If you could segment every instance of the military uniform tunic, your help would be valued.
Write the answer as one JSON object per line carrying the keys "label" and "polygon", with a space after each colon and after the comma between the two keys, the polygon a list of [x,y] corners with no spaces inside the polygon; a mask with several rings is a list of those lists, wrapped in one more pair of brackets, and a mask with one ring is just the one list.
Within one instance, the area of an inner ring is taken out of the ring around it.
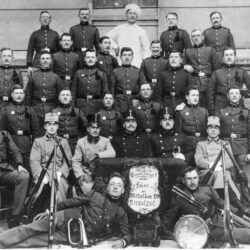
{"label": "military uniform tunic", "polygon": [[140,70],[140,84],[142,84],[146,82],[150,83],[153,91],[152,97],[151,97],[154,101],[158,102],[162,102],[161,97],[159,82],[159,79],[162,72],[168,68],[168,61],[163,58],[160,56],[151,56],[151,57],[144,59],[142,62]]}
{"label": "military uniform tunic", "polygon": [[53,72],[57,74],[62,80],[63,84],[63,86],[68,87],[71,89],[74,75],[76,71],[82,67],[82,65],[79,58],[79,55],[75,53],[70,50],[69,51],[65,50],[61,50],[53,55],[53,64],[52,68]]}
{"label": "military uniform tunic", "polygon": [[128,109],[131,105],[132,99],[138,94],[139,90],[139,69],[133,66],[125,66],[124,64],[124,66],[114,69],[112,74],[111,77],[111,90],[115,97],[115,108],[122,113],[128,110]]}
{"label": "military uniform tunic", "polygon": [[[57,32],[53,30],[51,30],[48,26],[44,27],[43,26],[38,30],[33,32],[30,37],[27,50],[27,67],[35,67],[39,68],[40,66],[39,60],[41,51],[46,50],[51,53],[54,53],[59,50],[60,46],[59,42],[60,38]],[[34,53],[35,51],[35,55],[34,57]]]}
{"label": "military uniform tunic", "polygon": [[101,71],[95,67],[90,67],[81,69],[76,72],[74,78],[72,87],[72,91],[73,105],[84,111],[86,115],[91,114],[95,114],[98,110],[99,112],[101,97],[107,92],[108,88],[108,82],[106,73]]}
{"label": "military uniform tunic", "polygon": [[244,83],[246,85],[247,89],[249,89],[250,91],[250,76],[247,72],[247,71],[234,65],[230,66],[224,65],[222,68],[217,70],[213,72],[211,79],[208,95],[209,100],[209,107],[208,105],[209,113],[212,115],[216,113],[221,109],[226,107],[228,103],[227,92],[229,87],[233,86],[237,86],[242,89]]}
{"label": "military uniform tunic", "polygon": [[169,27],[169,29],[163,32],[162,33],[160,37],[161,45],[163,49],[164,58],[168,59],[169,55],[172,50],[174,50],[182,52],[185,50],[183,49],[191,48],[192,46],[191,41],[189,35],[186,30],[180,29],[176,26],[172,27]]}

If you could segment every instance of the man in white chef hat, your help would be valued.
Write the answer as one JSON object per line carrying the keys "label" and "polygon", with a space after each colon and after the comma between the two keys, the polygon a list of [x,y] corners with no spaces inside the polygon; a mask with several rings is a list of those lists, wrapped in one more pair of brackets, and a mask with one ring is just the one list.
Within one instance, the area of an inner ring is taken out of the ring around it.
{"label": "man in white chef hat", "polygon": [[141,14],[141,8],[136,4],[128,4],[125,8],[125,13],[127,21],[125,24],[118,25],[109,32],[108,32],[107,36],[112,39],[112,47],[116,50],[117,54],[124,47],[129,47],[133,50],[134,54],[134,59],[133,57],[132,65],[136,66],[136,67],[140,68],[142,60],[150,56],[150,43],[147,35],[144,29],[137,25],[136,22],[138,18]]}

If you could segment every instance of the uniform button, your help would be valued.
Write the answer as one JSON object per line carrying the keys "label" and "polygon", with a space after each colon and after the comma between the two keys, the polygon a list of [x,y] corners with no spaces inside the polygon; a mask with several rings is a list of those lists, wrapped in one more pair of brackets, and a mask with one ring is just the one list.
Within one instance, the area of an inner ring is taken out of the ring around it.
{"label": "uniform button", "polygon": [[164,149],[164,147],[161,147],[161,149]]}

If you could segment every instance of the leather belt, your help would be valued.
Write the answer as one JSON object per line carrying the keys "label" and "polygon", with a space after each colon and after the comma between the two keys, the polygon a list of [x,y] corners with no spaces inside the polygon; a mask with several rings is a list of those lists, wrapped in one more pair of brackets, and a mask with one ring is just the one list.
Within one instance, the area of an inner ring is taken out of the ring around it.
{"label": "leather belt", "polygon": [[230,139],[234,139],[247,138],[247,134],[241,134],[231,133],[229,137],[225,138],[225,139],[229,140]]}
{"label": "leather belt", "polygon": [[199,132],[193,132],[187,131],[183,131],[183,133],[189,136],[202,137],[203,135]]}
{"label": "leather belt", "polygon": [[192,75],[196,77],[211,77],[211,74],[208,74],[204,72],[193,72]]}
{"label": "leather belt", "polygon": [[63,80],[73,80],[73,76],[61,76],[59,77]]}

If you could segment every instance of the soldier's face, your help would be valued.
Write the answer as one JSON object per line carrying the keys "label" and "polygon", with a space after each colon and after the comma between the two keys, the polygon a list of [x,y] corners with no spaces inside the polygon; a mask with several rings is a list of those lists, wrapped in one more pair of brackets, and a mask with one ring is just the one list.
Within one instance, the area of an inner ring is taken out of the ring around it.
{"label": "soldier's face", "polygon": [[136,12],[132,10],[130,10],[126,13],[127,21],[132,24],[136,22],[138,17]]}
{"label": "soldier's face", "polygon": [[177,25],[178,20],[176,16],[171,14],[169,14],[166,18],[168,25],[168,27],[172,27]]}
{"label": "soldier's face", "polygon": [[234,64],[235,62],[235,55],[234,50],[233,50],[229,49],[231,50],[226,50],[224,51],[224,55],[223,59],[225,64],[230,65]]}
{"label": "soldier's face", "polygon": [[204,36],[203,36],[201,31],[200,30],[196,30],[198,31],[194,31],[191,35],[191,38],[194,45],[199,45],[203,42],[204,38]]}
{"label": "soldier's face", "polygon": [[5,50],[1,52],[1,64],[5,66],[9,66],[12,65],[13,55],[12,56],[12,51],[10,50]]}
{"label": "soldier's face", "polygon": [[24,100],[25,94],[23,89],[15,89],[11,94],[11,96],[14,102],[20,103],[21,102]]}
{"label": "soldier's face", "polygon": [[109,94],[106,94],[103,99],[103,103],[106,108],[111,108],[113,106],[114,102],[114,100],[113,95]]}
{"label": "soldier's face", "polygon": [[109,39],[105,39],[101,42],[103,43],[100,43],[101,50],[105,52],[109,52],[111,47],[111,40]]}
{"label": "soldier's face", "polygon": [[70,49],[73,43],[73,42],[70,36],[63,36],[60,42],[61,45],[63,49]]}
{"label": "soldier's face", "polygon": [[173,129],[174,125],[174,121],[173,117],[169,116],[168,118],[163,118],[160,122],[161,127],[165,130],[169,130]]}
{"label": "soldier's face", "polygon": [[212,15],[210,19],[211,22],[213,27],[217,27],[221,26],[221,23],[222,19],[219,13],[216,13]]}
{"label": "soldier's face", "polygon": [[126,131],[130,132],[134,132],[135,131],[137,127],[137,123],[136,120],[132,119],[130,120],[128,120],[124,121],[123,126],[124,127]]}
{"label": "soldier's face", "polygon": [[198,188],[199,181],[199,177],[197,172],[196,170],[192,170],[194,171],[187,172],[183,178],[182,179],[183,184],[187,187],[187,189],[194,191]]}
{"label": "soldier's face", "polygon": [[40,17],[39,19],[42,26],[48,26],[50,24],[51,20],[51,16],[47,13],[43,13]]}
{"label": "soldier's face", "polygon": [[97,60],[96,53],[97,52],[87,52],[84,58],[85,62],[88,66],[93,66],[95,65]]}
{"label": "soldier's face", "polygon": [[95,125],[91,125],[93,126],[88,126],[87,129],[88,134],[93,137],[98,137],[100,133],[100,127]]}
{"label": "soldier's face", "polygon": [[151,97],[152,93],[152,90],[150,85],[148,84],[142,84],[140,90],[140,94],[143,99],[147,99]]}
{"label": "soldier's face", "polygon": [[57,132],[59,126],[58,124],[53,122],[54,123],[50,122],[47,122],[44,126],[45,129],[47,134],[51,135],[55,135]]}
{"label": "soldier's face", "polygon": [[187,103],[191,105],[197,105],[199,101],[199,91],[197,90],[190,90],[189,94],[187,95],[186,96]]}
{"label": "soldier's face", "polygon": [[130,51],[124,51],[121,56],[121,60],[123,65],[130,65],[132,63],[133,57],[133,53]]}
{"label": "soldier's face", "polygon": [[111,178],[107,187],[107,191],[110,196],[115,198],[119,198],[124,192],[124,184],[122,179],[118,177],[114,177],[112,178]]}
{"label": "soldier's face", "polygon": [[52,62],[51,55],[49,54],[44,54],[40,56],[40,64],[42,68],[47,69],[45,68],[50,68]]}
{"label": "soldier's face", "polygon": [[242,97],[239,89],[230,89],[228,94],[228,98],[230,102],[234,104],[238,104],[240,102],[241,98]]}
{"label": "soldier's face", "polygon": [[64,104],[66,105],[70,103],[72,99],[72,96],[70,90],[63,90],[60,92],[59,99],[60,103]]}
{"label": "soldier's face", "polygon": [[153,43],[151,46],[151,52],[152,56],[159,56],[162,50],[161,45],[160,43]]}
{"label": "soldier's face", "polygon": [[207,133],[210,138],[215,138],[219,136],[220,132],[220,127],[215,125],[209,125],[207,128]]}
{"label": "soldier's face", "polygon": [[181,65],[182,60],[180,54],[181,53],[176,52],[178,53],[171,53],[169,57],[169,62],[170,66],[174,68],[182,66]]}
{"label": "soldier's face", "polygon": [[79,14],[79,17],[82,22],[86,22],[89,21],[90,17],[90,11],[88,10],[81,10]]}

